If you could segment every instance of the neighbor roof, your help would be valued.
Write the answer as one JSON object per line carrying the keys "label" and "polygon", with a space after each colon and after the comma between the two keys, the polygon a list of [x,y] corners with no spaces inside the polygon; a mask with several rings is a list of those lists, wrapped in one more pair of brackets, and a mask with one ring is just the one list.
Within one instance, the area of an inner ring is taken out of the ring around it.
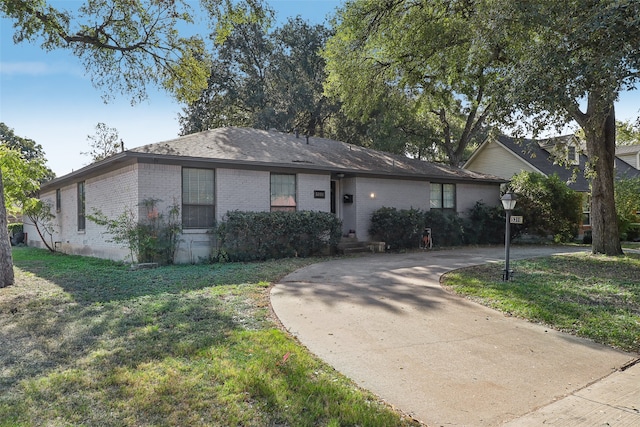
{"label": "neighbor roof", "polygon": [[[549,147],[558,144],[566,144],[571,142],[575,139],[575,135],[566,135],[543,140],[525,139],[519,139],[500,134],[496,139],[502,145],[538,170],[548,176],[555,174],[571,188],[577,191],[589,191],[589,181],[585,178],[584,173],[587,157],[583,154],[579,155],[579,165],[563,165],[555,163],[553,159],[553,155],[543,147]],[[640,176],[640,172],[624,161],[616,157],[614,165],[617,179]]]}
{"label": "neighbor roof", "polygon": [[299,136],[275,131],[267,131],[248,128],[225,127],[191,134],[167,141],[142,146],[118,154],[65,176],[46,183],[43,188],[48,187],[63,180],[75,179],[79,176],[89,174],[99,174],[101,170],[130,162],[136,159],[143,161],[188,162],[204,162],[211,163],[216,167],[223,165],[239,167],[291,169],[296,170],[318,171],[359,175],[372,175],[403,178],[419,178],[440,181],[468,181],[501,183],[506,181],[496,176],[478,173],[448,166],[405,157],[324,138]]}
{"label": "neighbor roof", "polygon": [[640,152],[640,145],[630,145],[626,146],[617,146],[615,150],[616,151],[616,155],[621,155]]}
{"label": "neighbor roof", "polygon": [[[557,141],[560,144],[567,144],[574,138],[573,135],[568,135],[562,136],[552,139],[541,140],[527,139],[517,139],[504,135],[500,135],[496,137],[498,142],[538,170],[548,176],[555,174],[571,188],[577,191],[589,191],[589,183],[582,172],[586,163],[586,156],[579,154],[579,165],[561,165],[554,162],[552,154],[542,146],[548,147]],[[575,171],[576,166],[579,166],[579,172]]]}

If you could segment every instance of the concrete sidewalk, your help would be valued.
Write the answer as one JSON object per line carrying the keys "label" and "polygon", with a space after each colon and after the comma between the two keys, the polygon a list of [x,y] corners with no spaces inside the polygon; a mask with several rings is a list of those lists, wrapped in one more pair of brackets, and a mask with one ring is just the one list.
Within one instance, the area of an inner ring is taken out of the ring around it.
{"label": "concrete sidewalk", "polygon": [[[493,426],[508,423],[512,426],[554,425],[571,426],[617,425],[622,426],[640,425],[640,364],[622,372],[618,370],[638,357],[499,313],[444,291],[439,284],[439,278],[444,272],[461,267],[503,260],[503,250],[498,247],[426,252],[395,255],[381,254],[358,258],[340,259],[309,266],[289,275],[272,289],[271,298],[273,309],[285,327],[314,353],[360,385],[429,426]],[[532,247],[512,247],[512,259],[547,255],[568,248]],[[499,278],[502,267],[499,263],[495,271]]]}

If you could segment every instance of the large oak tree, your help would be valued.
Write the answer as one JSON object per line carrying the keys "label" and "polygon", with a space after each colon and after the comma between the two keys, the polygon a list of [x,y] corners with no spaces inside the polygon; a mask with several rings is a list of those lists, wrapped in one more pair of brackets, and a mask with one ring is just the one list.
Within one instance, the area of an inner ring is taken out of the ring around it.
{"label": "large oak tree", "polygon": [[[394,0],[355,0],[347,3],[338,16],[336,35],[328,42],[327,53],[329,72],[328,91],[339,95],[347,111],[368,121],[368,115],[393,96],[404,96],[410,113],[429,111],[442,113],[443,139],[440,146],[453,161],[459,156],[471,132],[490,119],[511,125],[519,124],[535,135],[544,129],[559,129],[572,122],[577,123],[585,134],[592,194],[591,216],[593,235],[593,253],[621,254],[614,198],[615,115],[614,104],[621,91],[634,89],[640,77],[640,3],[636,0],[537,0],[523,1],[501,0],[434,0],[430,1]],[[448,118],[456,102],[460,102],[466,118],[462,132],[455,138]]]}
{"label": "large oak tree", "polygon": [[[209,70],[204,53],[204,44],[200,36],[182,37],[178,30],[179,26],[193,22],[194,10],[187,1],[175,0],[88,0],[80,2],[61,3],[62,6],[74,5],[75,11],[53,6],[45,0],[0,0],[0,13],[13,21],[15,30],[14,42],[39,42],[44,50],[69,49],[82,61],[94,85],[103,90],[103,96],[108,99],[119,93],[130,95],[133,101],[145,99],[149,85],[157,85],[165,89],[180,101],[194,100],[205,85]],[[202,0],[208,5],[216,4],[223,0]]]}
{"label": "large oak tree", "polygon": [[[481,142],[486,125],[494,112],[492,97],[499,90],[496,69],[503,57],[489,23],[483,19],[485,10],[476,1],[436,0],[425,2],[406,0],[355,0],[346,4],[338,13],[334,35],[328,42],[325,50],[328,72],[327,92],[339,98],[347,115],[365,122],[382,119],[398,131],[411,138],[404,151],[417,157],[445,161],[452,165],[460,164],[469,145],[474,142]],[[391,139],[398,135],[391,133]]]}
{"label": "large oak tree", "polygon": [[296,131],[308,135],[324,135],[329,118],[338,110],[336,104],[329,101],[323,94],[323,83],[325,79],[324,60],[319,53],[330,32],[322,25],[312,25],[299,18],[291,18],[279,28],[272,28],[273,12],[265,5],[259,2],[247,4],[242,2],[230,6],[224,14],[235,16],[235,22],[230,21],[211,36],[214,41],[212,68],[207,88],[201,92],[199,99],[189,104],[181,117],[182,135],[223,126],[245,126],[266,129],[276,129],[286,133]]}
{"label": "large oak tree", "polygon": [[515,108],[533,131],[555,124],[560,126],[575,120],[584,133],[588,159],[588,175],[591,179],[591,223],[593,235],[592,252],[613,255],[622,254],[619,236],[614,197],[614,169],[616,126],[614,104],[621,91],[634,89],[640,77],[640,3],[636,0],[571,0],[560,2],[552,0],[539,0],[523,2],[514,2],[507,0],[487,0],[487,5],[493,9],[492,16],[507,43],[509,66],[502,71],[511,85],[503,106]]}

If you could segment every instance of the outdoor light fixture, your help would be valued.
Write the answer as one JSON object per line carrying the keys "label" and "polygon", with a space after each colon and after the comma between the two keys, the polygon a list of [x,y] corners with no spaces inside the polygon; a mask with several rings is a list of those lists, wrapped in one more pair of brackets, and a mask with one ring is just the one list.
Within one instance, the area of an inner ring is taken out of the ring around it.
{"label": "outdoor light fixture", "polygon": [[517,196],[509,190],[508,192],[504,194],[501,198],[502,203],[506,213],[505,240],[505,268],[503,272],[503,281],[509,281],[514,273],[509,269],[510,235],[510,226],[511,214],[516,204]]}
{"label": "outdoor light fixture", "polygon": [[370,193],[370,198],[373,199],[377,198],[376,197],[376,194],[373,192]]}

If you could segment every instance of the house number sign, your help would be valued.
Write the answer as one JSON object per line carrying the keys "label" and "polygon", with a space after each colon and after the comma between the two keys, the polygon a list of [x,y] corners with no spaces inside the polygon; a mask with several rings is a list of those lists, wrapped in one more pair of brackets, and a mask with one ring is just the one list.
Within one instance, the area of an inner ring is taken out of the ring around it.
{"label": "house number sign", "polygon": [[510,219],[510,223],[515,224],[523,224],[523,216],[511,216]]}

